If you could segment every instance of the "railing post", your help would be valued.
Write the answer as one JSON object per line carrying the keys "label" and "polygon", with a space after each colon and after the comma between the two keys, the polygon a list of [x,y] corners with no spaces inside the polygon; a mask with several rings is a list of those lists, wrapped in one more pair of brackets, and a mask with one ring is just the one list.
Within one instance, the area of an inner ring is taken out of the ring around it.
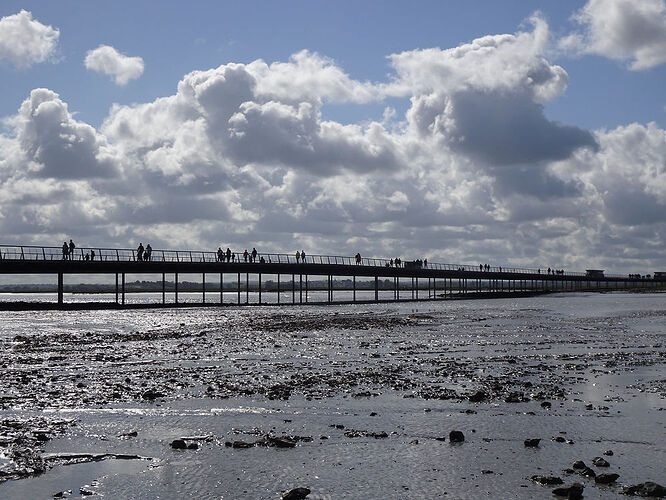
{"label": "railing post", "polygon": [[46,260],[45,254],[45,250],[43,246],[42,248],[43,260]]}
{"label": "railing post", "polygon": [[24,260],[24,250],[22,245],[21,248],[21,260]]}

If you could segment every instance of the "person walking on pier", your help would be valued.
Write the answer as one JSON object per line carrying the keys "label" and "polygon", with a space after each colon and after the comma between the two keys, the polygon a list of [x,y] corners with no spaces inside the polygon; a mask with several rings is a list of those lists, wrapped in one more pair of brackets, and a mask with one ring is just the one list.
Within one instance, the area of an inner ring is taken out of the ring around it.
{"label": "person walking on pier", "polygon": [[297,250],[295,254],[296,262],[297,263],[299,263],[300,257],[301,255],[299,251]]}
{"label": "person walking on pier", "polygon": [[251,253],[251,262],[256,262],[257,252],[256,248],[254,246]]}
{"label": "person walking on pier", "polygon": [[243,254],[244,262],[247,262],[249,254],[247,250],[248,249],[245,249]]}
{"label": "person walking on pier", "polygon": [[152,248],[150,244],[147,244],[144,254],[144,260],[146,261],[150,261],[151,259],[152,252]]}
{"label": "person walking on pier", "polygon": [[306,263],[306,254],[304,250],[301,250],[301,259],[302,263]]}
{"label": "person walking on pier", "polygon": [[137,249],[137,259],[138,261],[142,261],[143,259],[144,248],[141,242],[140,243]]}
{"label": "person walking on pier", "polygon": [[91,248],[90,255],[90,259],[92,262],[95,258],[95,251],[92,249]]}
{"label": "person walking on pier", "polygon": [[357,252],[356,256],[355,257],[356,261],[356,265],[360,265],[362,259],[360,253]]}
{"label": "person walking on pier", "polygon": [[219,262],[223,262],[224,260],[224,253],[220,246],[217,251],[216,253],[217,255],[217,261]]}
{"label": "person walking on pier", "polygon": [[232,254],[232,253],[229,247],[227,247],[226,252],[226,256],[227,262],[231,262]]}
{"label": "person walking on pier", "polygon": [[71,238],[69,241],[69,256],[70,260],[73,260],[74,258],[74,251],[76,247],[76,246],[72,240]]}
{"label": "person walking on pier", "polygon": [[62,255],[63,260],[67,260],[68,258],[69,252],[69,248],[66,241],[65,243],[64,241],[62,248]]}

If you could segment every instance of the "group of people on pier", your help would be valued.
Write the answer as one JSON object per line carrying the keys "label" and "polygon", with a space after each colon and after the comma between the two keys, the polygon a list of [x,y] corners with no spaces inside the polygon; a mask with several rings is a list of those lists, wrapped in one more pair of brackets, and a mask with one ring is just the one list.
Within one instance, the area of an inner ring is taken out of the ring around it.
{"label": "group of people on pier", "polygon": [[152,252],[152,248],[150,244],[146,244],[145,250],[142,243],[140,243],[137,249],[137,261],[143,261],[147,262],[151,260]]}

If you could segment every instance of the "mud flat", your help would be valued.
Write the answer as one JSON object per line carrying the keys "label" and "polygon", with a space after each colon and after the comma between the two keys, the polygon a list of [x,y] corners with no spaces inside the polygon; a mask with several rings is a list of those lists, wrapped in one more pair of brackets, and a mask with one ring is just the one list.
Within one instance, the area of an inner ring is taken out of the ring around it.
{"label": "mud flat", "polygon": [[627,498],[625,494],[660,493],[666,474],[666,308],[662,294],[557,294],[549,296],[436,303],[384,304],[328,307],[163,309],[124,311],[3,311],[0,331],[2,386],[0,397],[0,498],[94,497],[129,498],[278,498],[299,487],[311,490],[306,498],[555,498],[553,490],[572,496],[580,487],[585,498]]}

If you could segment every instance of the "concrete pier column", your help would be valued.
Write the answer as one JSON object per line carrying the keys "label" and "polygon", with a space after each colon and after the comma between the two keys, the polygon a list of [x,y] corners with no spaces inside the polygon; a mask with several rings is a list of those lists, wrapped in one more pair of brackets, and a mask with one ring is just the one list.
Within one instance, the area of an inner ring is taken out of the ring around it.
{"label": "concrete pier column", "polygon": [[262,292],[261,277],[262,277],[261,273],[258,273],[258,301],[260,305],[262,302]]}
{"label": "concrete pier column", "polygon": [[164,305],[166,302],[166,290],[165,277],[165,273],[162,273],[162,304]]}
{"label": "concrete pier column", "polygon": [[206,288],[205,273],[202,273],[202,303],[204,303],[205,305],[206,299]]}
{"label": "concrete pier column", "polygon": [[241,276],[240,271],[237,275],[237,302],[239,306],[241,303]]}
{"label": "concrete pier column", "polygon": [[118,273],[115,273],[115,303],[118,304],[119,298],[119,280]]}
{"label": "concrete pier column", "polygon": [[299,274],[299,303],[303,304],[303,275],[301,274]]}
{"label": "concrete pier column", "polygon": [[62,305],[64,301],[63,298],[64,288],[64,284],[63,273],[58,273],[57,278],[58,282],[57,287],[57,291],[58,305]]}
{"label": "concrete pier column", "polygon": [[249,304],[249,273],[246,272],[246,304]]}
{"label": "concrete pier column", "polygon": [[353,302],[356,302],[356,277],[354,274],[353,279]]}
{"label": "concrete pier column", "polygon": [[378,276],[375,276],[374,288],[375,296],[375,301],[377,301],[379,300],[378,293],[379,291]]}
{"label": "concrete pier column", "polygon": [[292,273],[292,304],[295,304],[295,274]]}
{"label": "concrete pier column", "polygon": [[277,303],[280,304],[280,275],[278,272],[277,277]]}
{"label": "concrete pier column", "polygon": [[178,273],[175,273],[174,280],[174,287],[175,299],[175,303],[178,304]]}
{"label": "concrete pier column", "polygon": [[121,304],[124,305],[125,303],[125,273],[121,273]]}
{"label": "concrete pier column", "polygon": [[223,273],[220,273],[219,278],[220,278],[219,283],[220,281],[220,304],[223,304]]}

